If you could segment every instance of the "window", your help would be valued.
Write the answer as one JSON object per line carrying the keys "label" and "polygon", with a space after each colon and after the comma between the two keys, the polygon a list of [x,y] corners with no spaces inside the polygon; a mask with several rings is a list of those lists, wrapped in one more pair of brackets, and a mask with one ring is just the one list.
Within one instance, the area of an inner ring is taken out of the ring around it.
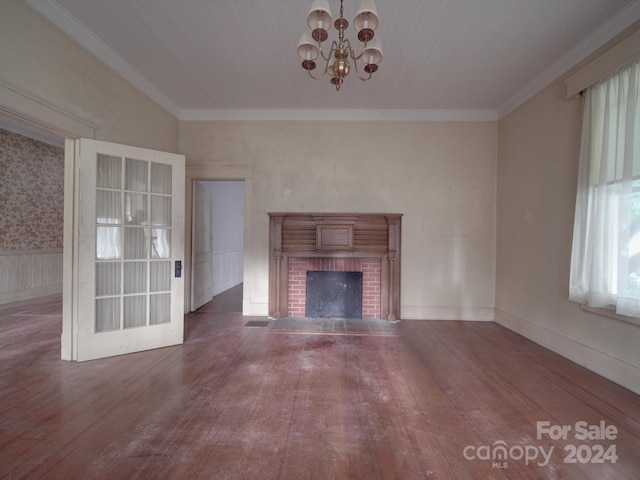
{"label": "window", "polygon": [[640,58],[639,58],[585,90],[582,134],[570,278],[570,299],[592,307],[602,307],[614,309],[616,313],[640,318]]}

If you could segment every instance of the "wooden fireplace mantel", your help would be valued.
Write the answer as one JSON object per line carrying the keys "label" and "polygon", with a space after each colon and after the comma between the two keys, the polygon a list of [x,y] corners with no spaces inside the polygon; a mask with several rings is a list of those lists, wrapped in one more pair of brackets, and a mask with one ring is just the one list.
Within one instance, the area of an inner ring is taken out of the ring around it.
{"label": "wooden fireplace mantel", "polygon": [[381,262],[381,317],[390,321],[394,321],[400,318],[400,290],[401,266],[400,257],[401,235],[401,214],[338,214],[316,213],[269,213],[270,221],[269,296],[269,315],[277,319],[287,315],[288,295],[288,264],[290,258],[326,257],[333,258],[379,258]]}

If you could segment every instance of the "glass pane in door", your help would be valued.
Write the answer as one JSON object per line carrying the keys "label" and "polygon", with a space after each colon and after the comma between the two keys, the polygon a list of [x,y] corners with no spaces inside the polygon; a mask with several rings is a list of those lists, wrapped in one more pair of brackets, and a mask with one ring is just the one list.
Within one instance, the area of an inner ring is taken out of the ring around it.
{"label": "glass pane in door", "polygon": [[124,244],[124,258],[129,260],[134,259],[147,259],[147,245],[146,238],[148,234],[148,229],[133,227],[125,227]]}
{"label": "glass pane in door", "polygon": [[96,301],[95,332],[103,332],[116,330],[120,330],[120,297],[115,297],[113,298],[98,298]]}
{"label": "glass pane in door", "polygon": [[154,325],[166,323],[170,323],[171,304],[170,306],[171,297],[170,293],[163,293],[161,294],[154,294],[150,296],[150,324]]}
{"label": "glass pane in door", "polygon": [[168,194],[172,193],[172,166],[153,162],[151,164],[151,193]]}
{"label": "glass pane in door", "polygon": [[101,154],[97,154],[97,167],[96,186],[100,188],[108,188],[119,189],[121,188],[122,174],[122,160],[120,157]]}
{"label": "glass pane in door", "polygon": [[157,195],[151,195],[151,226],[162,226],[164,227],[171,226],[171,198],[169,197]]}
{"label": "glass pane in door", "polygon": [[98,189],[96,193],[96,224],[122,224],[122,209],[121,194],[119,191],[103,190]]}
{"label": "glass pane in door", "polygon": [[96,264],[96,296],[100,297],[101,296],[118,295],[122,292],[120,291],[121,279],[121,264],[118,262],[101,262]]}
{"label": "glass pane in door", "polygon": [[151,229],[151,258],[171,258],[171,230],[167,229],[153,228],[155,229]]}
{"label": "glass pane in door", "polygon": [[148,161],[138,160],[127,158],[126,161],[125,184],[125,190],[143,192],[147,192]]}
{"label": "glass pane in door", "polygon": [[120,241],[121,231],[120,227],[96,227],[96,258],[100,260],[117,259],[121,258],[121,250]]}
{"label": "glass pane in door", "polygon": [[124,306],[123,310],[124,328],[129,328],[145,326],[147,317],[146,313],[147,299],[147,295],[138,295],[134,296],[130,296],[124,297]]}
{"label": "glass pane in door", "polygon": [[133,225],[142,226],[147,225],[148,221],[147,206],[147,195],[127,192],[125,194],[125,225]]}
{"label": "glass pane in door", "polygon": [[124,265],[124,275],[123,279],[124,289],[124,294],[147,293],[147,262],[126,262]]}
{"label": "glass pane in door", "polygon": [[171,261],[152,261],[150,267],[150,292],[170,291],[171,287]]}

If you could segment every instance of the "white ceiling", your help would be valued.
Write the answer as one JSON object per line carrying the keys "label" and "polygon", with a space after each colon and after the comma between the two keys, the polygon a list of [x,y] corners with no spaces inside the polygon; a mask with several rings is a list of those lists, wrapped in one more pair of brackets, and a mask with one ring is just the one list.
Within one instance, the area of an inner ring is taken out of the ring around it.
{"label": "white ceiling", "polygon": [[[180,119],[284,118],[457,119],[494,120],[504,115],[640,18],[640,0],[376,0],[380,23],[376,34],[381,38],[384,54],[379,70],[369,82],[361,82],[351,73],[338,93],[326,78],[317,82],[307,76],[296,53],[298,40],[305,29],[310,0],[27,0],[35,8]],[[360,0],[345,0],[344,13],[350,23]],[[334,20],[339,14],[339,0],[330,0]],[[347,36],[358,45],[354,30],[350,27]]]}

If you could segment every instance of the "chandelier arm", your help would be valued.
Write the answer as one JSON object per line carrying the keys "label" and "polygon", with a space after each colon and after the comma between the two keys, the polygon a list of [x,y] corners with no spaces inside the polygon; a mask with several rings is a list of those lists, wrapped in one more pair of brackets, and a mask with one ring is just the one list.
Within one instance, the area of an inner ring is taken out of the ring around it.
{"label": "chandelier arm", "polygon": [[[355,74],[360,80],[365,81],[369,80],[372,76],[371,71],[366,77],[361,75],[359,71],[358,64],[358,60],[360,60],[364,51],[364,47],[362,52],[357,56],[356,56],[354,51],[349,42],[348,44],[349,54],[353,61],[354,65]],[[347,39],[345,43],[349,41]],[[366,48],[366,42],[365,45]]]}
{"label": "chandelier arm", "polygon": [[372,78],[372,73],[370,72],[367,77],[362,76],[359,71],[358,67],[358,63],[354,58],[354,66],[356,77],[363,81],[366,81]]}
{"label": "chandelier arm", "polygon": [[327,55],[326,56],[323,50],[322,49],[320,44],[319,47],[319,51],[322,57],[327,63],[327,65],[331,58],[333,53],[338,49],[338,45],[336,41],[334,40],[333,39],[331,46],[331,47]]}
{"label": "chandelier arm", "polygon": [[321,50],[320,49],[320,54],[324,61],[328,62],[329,61],[331,57],[331,53],[332,51],[329,52],[328,55],[324,55],[326,54]]}
{"label": "chandelier arm", "polygon": [[367,81],[367,80],[371,79],[372,75],[372,73],[369,73],[367,77],[365,77],[361,76],[356,66],[355,72],[357,77],[358,78],[363,81]]}
{"label": "chandelier arm", "polygon": [[359,60],[362,58],[364,51],[364,47],[362,51],[359,55],[355,56],[353,49],[351,49],[351,58],[355,61]]}
{"label": "chandelier arm", "polygon": [[314,76],[311,72],[311,70],[307,70],[308,73],[311,78],[315,80],[319,80],[323,78],[329,74],[329,73],[326,67],[325,67],[324,71],[321,75],[317,76]]}
{"label": "chandelier arm", "polygon": [[324,68],[321,74],[317,76],[312,74],[311,70],[307,70],[308,73],[311,78],[315,80],[319,80],[323,78],[329,74],[330,76],[329,68],[329,64],[331,57],[331,53],[334,51],[333,44],[328,56],[325,57],[324,53],[320,52],[322,53],[322,57],[325,61]]}
{"label": "chandelier arm", "polygon": [[347,45],[349,52],[351,58],[356,62],[361,59],[367,46],[367,42],[364,42],[362,49],[362,51],[356,57],[354,50],[351,45],[348,39],[345,40],[345,45]]}

